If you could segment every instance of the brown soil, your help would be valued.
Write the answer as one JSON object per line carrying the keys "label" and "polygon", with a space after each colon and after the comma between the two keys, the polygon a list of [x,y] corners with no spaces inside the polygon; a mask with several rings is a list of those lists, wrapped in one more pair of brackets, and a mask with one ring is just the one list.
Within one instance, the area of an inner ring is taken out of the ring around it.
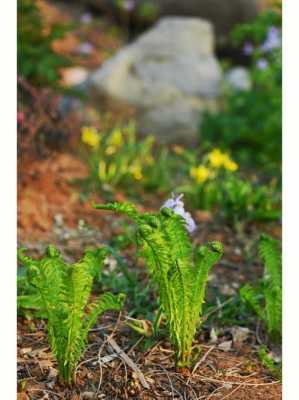
{"label": "brown soil", "polygon": [[[44,324],[40,322],[30,323],[21,319],[19,320],[18,351],[19,399],[102,399],[207,399],[214,400],[219,399],[250,400],[276,400],[281,399],[281,384],[270,376],[260,364],[253,349],[252,342],[238,350],[233,348],[229,351],[223,351],[219,349],[217,344],[204,343],[200,336],[193,344],[201,350],[196,362],[200,364],[192,370],[176,371],[174,367],[173,354],[168,342],[164,340],[155,343],[146,352],[142,351],[142,345],[143,337],[135,337],[124,324],[124,316],[117,317],[110,314],[101,318],[98,325],[90,335],[90,344],[76,372],[76,384],[69,389],[58,382],[56,365],[51,355],[44,330]],[[109,344],[111,336],[142,373],[149,388],[144,388],[138,374],[130,368]],[[101,365],[99,359],[103,361],[108,361]]]}

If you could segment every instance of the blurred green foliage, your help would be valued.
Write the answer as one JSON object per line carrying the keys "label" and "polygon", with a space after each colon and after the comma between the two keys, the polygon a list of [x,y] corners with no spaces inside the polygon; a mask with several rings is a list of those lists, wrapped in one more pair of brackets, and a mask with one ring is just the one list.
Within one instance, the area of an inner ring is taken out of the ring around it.
{"label": "blurred green foliage", "polygon": [[270,184],[261,184],[257,177],[244,176],[238,171],[239,166],[228,154],[217,148],[199,158],[195,153],[184,149],[181,155],[190,166],[190,176],[185,176],[183,184],[177,188],[178,192],[183,192],[192,207],[200,209],[217,211],[220,216],[236,224],[252,221],[261,220],[275,220],[279,218],[281,214],[280,209],[280,196],[278,188],[277,181],[273,180]]}
{"label": "blurred green foliage", "polygon": [[229,149],[234,152],[237,161],[260,168],[264,171],[276,174],[279,169],[281,161],[282,109],[282,91],[281,87],[282,81],[281,46],[279,42],[281,38],[281,16],[279,12],[270,11],[259,16],[253,23],[242,25],[236,28],[232,35],[233,42],[239,46],[244,44],[244,51],[249,51],[251,58],[250,72],[252,83],[252,89],[245,91],[230,90],[224,95],[222,111],[216,114],[206,113],[201,124],[201,132],[207,148],[216,145],[223,149]]}
{"label": "blurred green foliage", "polygon": [[22,76],[34,84],[40,86],[47,86],[58,87],[59,75],[59,68],[67,66],[70,62],[64,57],[55,53],[52,49],[51,44],[54,40],[62,37],[69,28],[58,24],[54,25],[50,28],[45,29],[41,14],[34,0],[18,0],[17,9],[18,26],[17,39],[17,52],[18,74]]}
{"label": "blurred green foliage", "polygon": [[46,314],[42,306],[41,298],[39,292],[35,287],[31,285],[28,279],[28,272],[26,266],[19,266],[17,270],[17,303],[18,315],[23,316],[30,321],[33,317],[46,318]]}
{"label": "blurred green foliage", "polygon": [[90,167],[90,175],[83,183],[87,192],[92,188],[98,190],[112,201],[117,190],[123,190],[126,194],[135,199],[146,192],[166,193],[174,190],[178,193],[185,193],[188,204],[196,209],[209,210],[235,224],[260,220],[278,220],[281,215],[280,206],[281,200],[278,179],[274,178],[268,183],[263,183],[258,175],[239,171],[240,167],[231,157],[228,152],[224,152],[217,148],[203,154],[196,149],[187,149],[178,145],[174,145],[170,148],[156,145],[154,137],[149,136],[145,139],[138,139],[134,122],[125,126],[115,128],[110,131],[101,133],[93,127],[83,127],[81,139],[84,145],[83,155]]}
{"label": "blurred green foliage", "polygon": [[182,189],[186,194],[186,198],[190,201],[192,205],[199,209],[214,210],[219,210],[219,215],[236,224],[252,221],[263,220],[277,220],[281,214],[279,207],[279,197],[271,187],[264,185],[260,186],[240,177],[230,174],[226,174],[224,178],[215,179],[204,184],[191,185]]}
{"label": "blurred green foliage", "polygon": [[138,189],[151,190],[166,190],[169,188],[170,176],[170,166],[167,164],[172,161],[168,154],[168,150],[162,147],[156,152],[154,148],[156,143],[154,137],[150,135],[143,139],[137,138],[136,127],[133,121],[124,126],[117,127],[107,132],[100,132],[93,127],[83,127],[82,130],[81,140],[84,145],[84,157],[87,161],[90,167],[90,176],[88,180],[97,190],[99,189],[105,192],[113,192],[116,188],[125,190],[133,195],[139,192]]}
{"label": "blurred green foliage", "polygon": [[282,334],[282,270],[281,247],[281,243],[271,237],[266,235],[262,235],[258,247],[259,255],[265,265],[264,278],[254,287],[248,284],[247,284],[240,289],[240,295],[242,300],[249,305],[256,314],[260,320],[264,322],[271,339],[274,341],[280,342]]}
{"label": "blurred green foliage", "polygon": [[260,351],[259,349],[258,355],[263,366],[269,370],[275,378],[282,379],[282,363],[280,362],[275,362],[275,361],[271,355],[271,351],[270,353],[266,346],[261,346]]}

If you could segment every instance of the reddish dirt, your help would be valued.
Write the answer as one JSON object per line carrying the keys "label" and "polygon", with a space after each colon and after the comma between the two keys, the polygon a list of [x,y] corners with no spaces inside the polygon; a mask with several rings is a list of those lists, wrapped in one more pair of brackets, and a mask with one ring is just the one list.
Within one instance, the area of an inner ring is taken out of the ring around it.
{"label": "reddish dirt", "polygon": [[84,202],[80,202],[80,195],[77,189],[70,182],[70,180],[83,178],[87,176],[88,172],[86,165],[73,155],[65,153],[53,153],[49,158],[42,160],[33,160],[19,164],[18,194],[18,231],[20,239],[38,240],[41,236],[45,237],[51,231],[55,214],[61,214],[67,226],[74,229],[77,225],[79,220],[83,219],[89,222],[96,223],[97,212],[91,208],[91,198]]}

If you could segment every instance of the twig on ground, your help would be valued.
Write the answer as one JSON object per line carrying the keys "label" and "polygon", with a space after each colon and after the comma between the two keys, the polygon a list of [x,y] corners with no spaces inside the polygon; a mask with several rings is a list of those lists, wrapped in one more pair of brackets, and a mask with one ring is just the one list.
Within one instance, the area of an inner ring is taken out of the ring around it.
{"label": "twig on ground", "polygon": [[195,376],[201,380],[204,381],[208,381],[216,383],[227,384],[235,385],[254,386],[268,386],[278,384],[280,384],[280,381],[275,381],[262,383],[244,382],[224,381],[211,378],[196,374]]}
{"label": "twig on ground", "polygon": [[136,374],[140,382],[144,388],[149,389],[151,389],[149,385],[146,381],[143,374],[136,364],[134,362],[118,345],[114,340],[112,337],[107,337],[107,341],[114,351],[118,352],[117,353],[123,360]]}
{"label": "twig on ground", "polygon": [[174,398],[174,390],[175,390],[172,383],[171,379],[168,372],[162,365],[158,364],[151,364],[157,366],[164,372],[161,373],[160,371],[160,374],[165,374],[169,382],[171,389],[172,395],[173,400]]}
{"label": "twig on ground", "polygon": [[210,353],[214,350],[216,346],[212,346],[196,364],[193,369],[191,373],[192,376],[197,369],[206,359]]}
{"label": "twig on ground", "polygon": [[223,308],[224,306],[233,301],[234,298],[232,297],[230,298],[217,306],[205,314],[203,315],[202,320],[202,321],[206,321],[210,315],[211,315]]}
{"label": "twig on ground", "polygon": [[60,394],[56,392],[50,390],[38,388],[30,388],[26,390],[29,390],[27,391],[34,392],[40,392],[52,394],[58,397],[63,399],[64,397]]}
{"label": "twig on ground", "polygon": [[229,398],[232,394],[236,393],[243,385],[244,384],[241,384],[235,388],[229,393],[222,398],[222,400]]}
{"label": "twig on ground", "polygon": [[97,355],[99,366],[100,364],[100,379],[96,393],[97,396],[99,392],[102,382],[102,366],[100,358],[101,358],[101,354],[105,345],[109,339],[110,337],[112,340],[113,335],[115,334],[116,330],[118,327],[121,317],[121,311],[120,311],[115,325],[110,335],[106,337],[101,346],[98,352],[98,357]]}

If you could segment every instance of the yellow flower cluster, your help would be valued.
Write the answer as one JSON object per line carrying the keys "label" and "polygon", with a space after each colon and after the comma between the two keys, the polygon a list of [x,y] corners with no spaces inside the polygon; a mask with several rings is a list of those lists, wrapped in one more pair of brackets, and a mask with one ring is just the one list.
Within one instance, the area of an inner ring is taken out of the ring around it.
{"label": "yellow flower cluster", "polygon": [[238,169],[238,164],[233,161],[229,156],[227,153],[224,153],[220,150],[216,148],[216,149],[212,150],[208,155],[208,159],[212,167],[217,168],[219,168],[223,167],[229,171],[234,172]]}
{"label": "yellow flower cluster", "polygon": [[196,183],[202,183],[211,178],[215,178],[216,174],[215,168],[216,169],[224,168],[229,171],[234,172],[238,169],[238,164],[231,159],[227,153],[221,152],[221,150],[216,148],[209,153],[207,158],[211,168],[209,168],[205,165],[200,165],[196,167],[192,167],[190,170],[190,176],[195,179]]}
{"label": "yellow flower cluster", "polygon": [[91,127],[82,127],[81,134],[81,141],[86,144],[93,148],[95,148],[99,145],[101,138],[96,129],[97,128]]}
{"label": "yellow flower cluster", "polygon": [[211,171],[206,167],[204,165],[200,165],[197,167],[192,167],[190,171],[191,178],[192,177],[193,177],[197,183],[202,183],[206,181],[211,175]]}
{"label": "yellow flower cluster", "polygon": [[117,169],[116,164],[113,163],[109,165],[104,161],[102,159],[100,162],[99,160],[98,171],[98,175],[101,181],[104,182],[108,182],[112,180],[115,176],[117,172]]}
{"label": "yellow flower cluster", "polygon": [[184,148],[182,146],[178,145],[174,145],[173,147],[173,151],[177,154],[180,155],[184,153]]}
{"label": "yellow flower cluster", "polygon": [[141,163],[134,163],[129,169],[129,171],[136,180],[141,180],[143,179],[142,168],[140,164]]}
{"label": "yellow flower cluster", "polygon": [[107,146],[108,145],[105,151],[105,152],[107,155],[111,155],[115,153],[123,144],[124,143],[122,134],[120,130],[121,129],[115,129],[111,134],[107,142]]}

